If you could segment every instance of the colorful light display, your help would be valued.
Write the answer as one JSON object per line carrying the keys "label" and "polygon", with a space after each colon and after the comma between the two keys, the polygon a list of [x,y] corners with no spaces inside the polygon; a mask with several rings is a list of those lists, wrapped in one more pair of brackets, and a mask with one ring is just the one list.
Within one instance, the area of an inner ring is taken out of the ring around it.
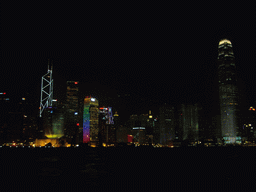
{"label": "colorful light display", "polygon": [[84,103],[83,119],[83,143],[86,143],[90,142],[90,112],[89,114],[90,103],[86,102],[86,99]]}
{"label": "colorful light display", "polygon": [[83,122],[83,143],[93,142],[97,142],[98,140],[98,130],[99,132],[98,123],[99,120],[98,115],[98,102],[96,98],[87,97],[84,99],[84,103]]}

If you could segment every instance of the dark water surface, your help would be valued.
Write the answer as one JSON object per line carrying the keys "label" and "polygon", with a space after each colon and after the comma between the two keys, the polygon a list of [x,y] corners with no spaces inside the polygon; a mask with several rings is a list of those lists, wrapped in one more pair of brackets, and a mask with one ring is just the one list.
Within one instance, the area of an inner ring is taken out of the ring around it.
{"label": "dark water surface", "polygon": [[16,186],[33,188],[36,187],[41,190],[64,188],[76,191],[76,189],[106,189],[110,187],[113,189],[119,185],[124,186],[138,185],[153,186],[157,183],[163,181],[168,182],[165,184],[172,184],[182,182],[196,183],[201,182],[215,182],[215,184],[219,184],[223,182],[237,184],[247,184],[248,187],[251,181],[255,180],[255,149],[238,148],[198,149],[193,148],[185,149],[118,149],[114,148],[104,149],[90,148],[86,149],[74,148],[68,148],[46,149],[42,148],[34,149],[26,149],[20,148],[12,149],[8,149],[1,148],[1,153],[2,181],[6,183],[13,183],[10,187]]}

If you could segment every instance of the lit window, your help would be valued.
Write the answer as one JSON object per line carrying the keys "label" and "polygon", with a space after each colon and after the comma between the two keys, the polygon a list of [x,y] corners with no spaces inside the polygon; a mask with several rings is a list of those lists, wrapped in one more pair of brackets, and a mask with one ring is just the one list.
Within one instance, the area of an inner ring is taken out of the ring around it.
{"label": "lit window", "polygon": [[248,125],[251,126],[251,124]]}

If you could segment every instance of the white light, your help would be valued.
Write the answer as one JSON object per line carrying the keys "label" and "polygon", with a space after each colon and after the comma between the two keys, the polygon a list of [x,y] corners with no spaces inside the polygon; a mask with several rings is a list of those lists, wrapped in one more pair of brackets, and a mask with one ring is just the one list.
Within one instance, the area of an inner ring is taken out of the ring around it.
{"label": "white light", "polygon": [[91,98],[91,101],[95,102],[95,98]]}
{"label": "white light", "polygon": [[135,127],[132,129],[145,129],[145,127]]}

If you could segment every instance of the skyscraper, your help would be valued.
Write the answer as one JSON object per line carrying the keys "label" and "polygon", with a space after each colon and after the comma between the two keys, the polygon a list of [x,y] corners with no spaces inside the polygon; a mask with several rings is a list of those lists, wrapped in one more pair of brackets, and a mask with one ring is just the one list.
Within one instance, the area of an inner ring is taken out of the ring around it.
{"label": "skyscraper", "polygon": [[[66,103],[66,107],[65,124],[65,136],[69,138],[73,138],[73,136],[78,137],[78,134],[75,134],[82,132],[82,126],[80,126],[82,117],[82,114],[79,103],[79,95],[78,97],[79,91],[79,82],[77,81],[67,81]],[[75,140],[77,139],[74,140],[77,142],[79,142]],[[79,130],[76,129],[78,128]]]}
{"label": "skyscraper", "polygon": [[178,122],[179,139],[183,140],[187,140],[190,142],[195,142],[198,140],[199,136],[199,130],[201,127],[199,123],[199,113],[201,109],[201,106],[198,104],[191,105],[185,104],[181,104],[178,108],[179,117]]}
{"label": "skyscraper", "polygon": [[164,145],[168,145],[168,142],[175,139],[175,124],[174,111],[174,107],[170,106],[169,106],[165,104],[164,106],[160,107],[159,111],[160,113],[160,143]]}
{"label": "skyscraper", "polygon": [[96,144],[99,140],[98,136],[99,130],[99,115],[98,100],[95,98],[90,97],[86,97],[84,100],[83,122],[83,143],[91,143],[91,145],[96,145]]}
{"label": "skyscraper", "polygon": [[237,109],[238,103],[238,99],[237,78],[235,60],[231,41],[227,39],[222,39],[224,40],[219,41],[218,50],[218,80],[219,80],[218,84],[219,90],[220,112],[221,116],[221,132],[225,143],[235,143],[238,128],[237,119],[238,107]]}

